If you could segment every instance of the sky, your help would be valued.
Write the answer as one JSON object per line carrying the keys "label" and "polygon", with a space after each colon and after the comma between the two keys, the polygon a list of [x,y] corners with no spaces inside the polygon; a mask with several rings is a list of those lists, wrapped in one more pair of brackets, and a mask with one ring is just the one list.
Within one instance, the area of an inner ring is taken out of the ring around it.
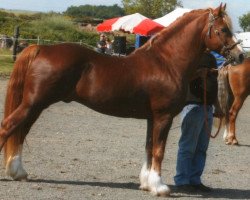
{"label": "sky", "polygon": [[[50,11],[61,12],[65,11],[68,7],[72,5],[76,6],[88,4],[93,5],[112,5],[117,4],[122,7],[121,0],[0,0],[0,8],[9,9],[29,10],[36,11],[48,12]],[[231,18],[233,23],[234,31],[240,31],[241,29],[238,23],[238,18],[244,14],[250,12],[250,0],[180,0],[185,8],[195,9],[200,8],[213,7],[217,7],[222,2],[227,4],[227,10]]]}

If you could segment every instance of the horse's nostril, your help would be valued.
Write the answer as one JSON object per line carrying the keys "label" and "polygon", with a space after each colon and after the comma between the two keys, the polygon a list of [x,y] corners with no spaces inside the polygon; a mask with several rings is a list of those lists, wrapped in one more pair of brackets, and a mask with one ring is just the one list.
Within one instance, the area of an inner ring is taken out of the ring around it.
{"label": "horse's nostril", "polygon": [[243,62],[245,57],[244,54],[240,54],[239,57],[239,62],[242,63]]}

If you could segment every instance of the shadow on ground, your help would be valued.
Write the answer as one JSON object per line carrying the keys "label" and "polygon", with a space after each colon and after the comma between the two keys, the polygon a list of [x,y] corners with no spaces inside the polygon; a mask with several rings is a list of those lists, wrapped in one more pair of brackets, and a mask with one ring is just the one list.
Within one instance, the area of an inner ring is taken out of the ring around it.
{"label": "shadow on ground", "polygon": [[[233,189],[219,188],[213,188],[213,191],[209,193],[201,193],[197,194],[193,193],[185,194],[182,193],[177,191],[177,189],[172,185],[168,185],[170,186],[172,192],[170,196],[175,198],[182,197],[207,198],[211,198],[216,199],[216,198],[237,199],[248,199],[250,196],[250,190]],[[106,182],[92,181],[72,181],[58,180],[38,179],[29,179],[28,183],[43,183],[54,184],[73,185],[78,185],[82,186],[86,185],[96,187],[117,188],[122,189],[139,190],[139,184],[131,182],[125,183]],[[10,182],[13,180],[5,179],[0,179],[0,181],[5,182]]]}

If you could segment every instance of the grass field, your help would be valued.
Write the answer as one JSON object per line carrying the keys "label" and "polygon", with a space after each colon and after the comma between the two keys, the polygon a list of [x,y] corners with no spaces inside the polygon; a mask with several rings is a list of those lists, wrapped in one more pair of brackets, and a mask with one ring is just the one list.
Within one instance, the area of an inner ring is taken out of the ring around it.
{"label": "grass field", "polygon": [[14,63],[12,57],[12,52],[10,50],[0,49],[0,75],[7,76],[11,73],[13,66]]}

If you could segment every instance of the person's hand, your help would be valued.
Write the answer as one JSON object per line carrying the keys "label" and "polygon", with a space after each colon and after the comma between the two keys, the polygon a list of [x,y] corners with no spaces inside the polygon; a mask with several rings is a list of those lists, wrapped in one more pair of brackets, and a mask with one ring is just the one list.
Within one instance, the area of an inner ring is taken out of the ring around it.
{"label": "person's hand", "polygon": [[206,77],[209,70],[208,68],[200,68],[198,69],[197,69],[195,73],[191,78],[190,80],[193,80],[199,77],[204,78]]}
{"label": "person's hand", "polygon": [[212,68],[211,67],[208,71],[209,73],[218,74],[218,69]]}

